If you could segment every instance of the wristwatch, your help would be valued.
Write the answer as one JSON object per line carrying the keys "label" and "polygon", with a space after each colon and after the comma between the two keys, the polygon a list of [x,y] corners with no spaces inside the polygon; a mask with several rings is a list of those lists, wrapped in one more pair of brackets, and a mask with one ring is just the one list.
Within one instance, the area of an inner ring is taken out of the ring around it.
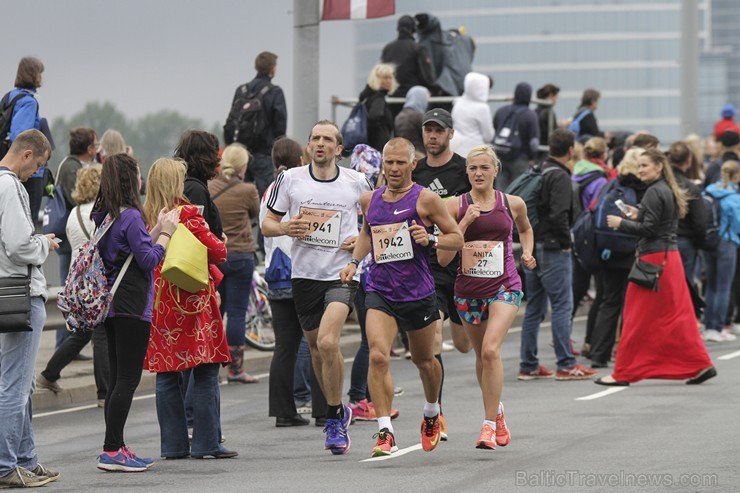
{"label": "wristwatch", "polygon": [[436,247],[438,242],[438,238],[437,235],[433,234],[428,234],[428,246]]}

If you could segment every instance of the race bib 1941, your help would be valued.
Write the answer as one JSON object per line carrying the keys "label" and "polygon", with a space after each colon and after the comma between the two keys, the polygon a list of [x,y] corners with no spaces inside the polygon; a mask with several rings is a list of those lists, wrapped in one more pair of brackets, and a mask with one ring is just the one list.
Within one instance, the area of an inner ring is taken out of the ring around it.
{"label": "race bib 1941", "polygon": [[370,227],[373,247],[374,259],[375,263],[379,264],[412,259],[414,257],[413,248],[407,222],[373,226]]}
{"label": "race bib 1941", "polygon": [[340,246],[341,211],[301,207],[300,212],[305,220],[309,220],[309,234],[302,239],[303,242],[313,245],[325,247],[336,248]]}
{"label": "race bib 1941", "polygon": [[481,278],[497,278],[503,275],[504,259],[504,251],[503,242],[499,241],[474,241],[465,243],[462,250],[461,262],[462,272],[465,276]]}

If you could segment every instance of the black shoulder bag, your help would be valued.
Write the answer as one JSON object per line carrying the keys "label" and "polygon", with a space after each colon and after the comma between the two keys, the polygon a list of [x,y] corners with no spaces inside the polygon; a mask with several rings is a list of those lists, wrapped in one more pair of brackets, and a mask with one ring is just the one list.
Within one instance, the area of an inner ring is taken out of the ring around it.
{"label": "black shoulder bag", "polygon": [[639,255],[639,250],[636,254],[636,260],[632,267],[628,276],[628,280],[640,286],[650,289],[655,292],[659,292],[659,281],[666,263],[668,250],[666,247],[663,263],[659,265],[650,263],[642,260]]}
{"label": "black shoulder bag", "polygon": [[0,279],[0,333],[19,332],[23,332],[32,331],[30,317],[31,307],[30,286],[32,265],[28,265],[28,276],[4,277]]}

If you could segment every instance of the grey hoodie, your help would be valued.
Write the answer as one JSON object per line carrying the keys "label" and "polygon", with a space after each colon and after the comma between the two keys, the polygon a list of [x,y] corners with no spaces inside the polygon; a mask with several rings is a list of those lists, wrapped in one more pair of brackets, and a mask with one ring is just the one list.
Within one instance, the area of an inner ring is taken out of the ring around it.
{"label": "grey hoodie", "polygon": [[49,255],[49,241],[42,236],[36,234],[31,218],[28,194],[18,178],[13,172],[6,170],[0,170],[0,277],[11,277],[27,275],[28,271],[28,265],[32,265],[32,277],[30,287],[31,296],[47,297],[46,282],[41,266]]}

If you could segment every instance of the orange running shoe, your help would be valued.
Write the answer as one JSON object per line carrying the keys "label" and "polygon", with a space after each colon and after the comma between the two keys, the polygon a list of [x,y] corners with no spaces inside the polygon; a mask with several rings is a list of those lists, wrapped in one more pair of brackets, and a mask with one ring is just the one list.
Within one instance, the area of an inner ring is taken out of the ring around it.
{"label": "orange running shoe", "polygon": [[503,447],[509,444],[511,439],[511,435],[509,430],[505,423],[503,403],[500,403],[501,407],[501,413],[497,415],[496,420],[496,428],[495,432],[496,438],[496,444]]}
{"label": "orange running shoe", "polygon": [[421,426],[421,440],[423,451],[431,451],[435,449],[440,440],[440,414],[433,417],[424,417]]}
{"label": "orange running shoe", "polygon": [[394,452],[399,451],[395,441],[393,433],[388,430],[388,428],[383,428],[372,437],[378,439],[372,453],[372,457],[388,456]]}
{"label": "orange running shoe", "polygon": [[494,438],[494,430],[492,426],[488,423],[484,423],[481,430],[479,438],[476,444],[476,448],[479,449],[494,450],[496,447],[496,441]]}
{"label": "orange running shoe", "polygon": [[440,422],[440,440],[443,441],[447,441],[448,439],[447,430],[446,419],[442,413],[441,412],[439,416]]}

